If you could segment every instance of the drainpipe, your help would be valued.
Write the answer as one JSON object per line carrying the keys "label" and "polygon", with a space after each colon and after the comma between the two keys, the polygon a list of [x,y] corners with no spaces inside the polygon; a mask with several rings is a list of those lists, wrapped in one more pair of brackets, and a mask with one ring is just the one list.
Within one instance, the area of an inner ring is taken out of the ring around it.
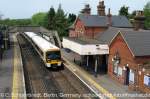
{"label": "drainpipe", "polygon": [[140,84],[139,79],[141,77],[138,77],[142,75],[139,73],[142,69],[140,68],[142,68],[141,64],[138,64],[138,67],[136,71],[138,72],[136,72],[137,74],[136,81],[137,79],[136,84],[136,91],[140,90],[139,89],[139,82]]}

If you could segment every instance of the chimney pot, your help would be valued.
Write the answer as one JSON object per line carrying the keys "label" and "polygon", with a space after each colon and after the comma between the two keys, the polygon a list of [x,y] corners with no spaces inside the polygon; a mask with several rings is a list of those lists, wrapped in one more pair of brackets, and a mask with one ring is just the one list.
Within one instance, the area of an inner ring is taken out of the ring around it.
{"label": "chimney pot", "polygon": [[98,6],[97,7],[97,11],[98,15],[103,16],[105,16],[105,8],[104,1],[100,1]]}
{"label": "chimney pot", "polygon": [[112,17],[111,12],[109,7],[108,12],[108,16],[107,14],[108,20],[108,26],[111,26],[112,24]]}
{"label": "chimney pot", "polygon": [[143,11],[136,11],[136,16],[134,18],[134,26],[135,30],[144,29],[144,25],[145,17]]}
{"label": "chimney pot", "polygon": [[91,9],[89,4],[86,4],[84,8],[84,9],[81,10],[81,13],[86,15],[90,15],[91,13]]}

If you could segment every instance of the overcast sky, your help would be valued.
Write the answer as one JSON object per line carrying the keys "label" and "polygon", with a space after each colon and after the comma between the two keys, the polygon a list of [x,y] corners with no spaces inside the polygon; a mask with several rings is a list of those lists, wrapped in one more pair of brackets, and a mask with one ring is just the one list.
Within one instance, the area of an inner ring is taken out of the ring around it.
{"label": "overcast sky", "polygon": [[[20,18],[29,18],[34,14],[38,12],[47,12],[51,6],[52,6],[57,9],[59,4],[62,4],[62,8],[63,8],[65,12],[70,13],[80,14],[79,13],[79,11],[83,8],[85,4],[89,3],[92,9],[92,14],[97,14],[97,8],[98,2],[101,0],[0,0],[0,14],[2,14],[4,15],[3,18],[9,18],[13,19]],[[118,14],[118,9],[119,11],[120,7],[124,5],[129,6],[129,12],[132,12],[134,10],[142,10],[143,8],[149,0],[104,0],[105,2],[106,8],[106,12],[108,8],[112,8],[111,9],[112,14]]]}

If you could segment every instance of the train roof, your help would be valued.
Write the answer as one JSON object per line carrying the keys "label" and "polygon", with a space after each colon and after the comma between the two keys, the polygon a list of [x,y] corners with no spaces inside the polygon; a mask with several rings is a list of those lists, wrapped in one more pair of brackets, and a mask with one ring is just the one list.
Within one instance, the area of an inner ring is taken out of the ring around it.
{"label": "train roof", "polygon": [[31,38],[37,35],[36,33],[32,32],[25,32],[26,35],[30,38]]}
{"label": "train roof", "polygon": [[42,51],[46,51],[54,49],[60,49],[48,41],[46,40],[42,37],[32,32],[28,33],[30,32],[26,33],[33,41]]}

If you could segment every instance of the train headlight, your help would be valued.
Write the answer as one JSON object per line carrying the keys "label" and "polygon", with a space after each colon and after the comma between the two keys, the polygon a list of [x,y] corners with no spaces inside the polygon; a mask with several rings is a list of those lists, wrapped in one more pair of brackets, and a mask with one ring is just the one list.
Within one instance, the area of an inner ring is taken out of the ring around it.
{"label": "train headlight", "polygon": [[60,63],[59,61],[58,66],[61,66],[61,62]]}
{"label": "train headlight", "polygon": [[46,63],[47,67],[51,67],[51,64],[47,63],[47,65]]}

